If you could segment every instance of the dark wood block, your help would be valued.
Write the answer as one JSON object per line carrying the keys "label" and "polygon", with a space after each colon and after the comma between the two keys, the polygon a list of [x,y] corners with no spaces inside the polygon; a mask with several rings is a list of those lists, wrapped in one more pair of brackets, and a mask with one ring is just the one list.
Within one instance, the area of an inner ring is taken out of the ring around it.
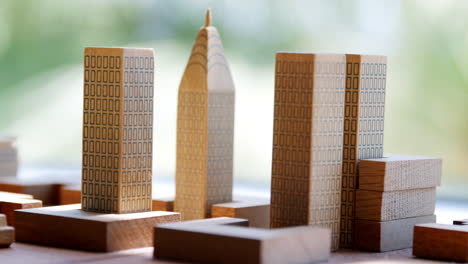
{"label": "dark wood block", "polygon": [[107,252],[142,247],[152,246],[152,232],[154,225],[164,223],[180,221],[180,214],[171,212],[146,212],[126,214],[103,214],[83,211],[80,204],[20,210],[16,211],[16,217],[17,241],[32,243],[51,246],[94,251]]}
{"label": "dark wood block", "polygon": [[444,260],[458,262],[468,262],[468,226],[462,225],[427,224],[420,225],[416,225],[414,228],[413,255],[417,257],[432,259]]}
{"label": "dark wood block", "polygon": [[355,234],[354,247],[359,250],[381,252],[396,250],[400,249],[409,248],[412,246],[413,238],[413,229],[416,224],[429,223],[435,223],[436,219],[436,215],[432,215],[428,216],[425,216],[401,219],[381,222],[377,221],[361,220],[355,220]]}
{"label": "dark wood block", "polygon": [[189,221],[173,224],[163,224],[155,227],[155,249],[154,254],[155,258],[201,263],[266,263],[270,264],[281,263],[314,263],[326,261],[330,257],[331,239],[331,231],[325,228],[306,226],[283,228],[273,230],[247,227],[238,225],[247,223],[235,218],[212,218],[212,219]]}
{"label": "dark wood block", "polygon": [[455,225],[468,225],[468,219],[464,219],[460,220],[454,220],[453,223]]}

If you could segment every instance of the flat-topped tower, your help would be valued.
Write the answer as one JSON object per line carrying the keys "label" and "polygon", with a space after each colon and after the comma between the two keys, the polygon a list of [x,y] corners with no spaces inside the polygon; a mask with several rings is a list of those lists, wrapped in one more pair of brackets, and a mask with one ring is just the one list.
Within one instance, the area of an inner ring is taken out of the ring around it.
{"label": "flat-topped tower", "polygon": [[211,25],[211,15],[208,9],[205,24],[200,30],[194,43],[190,57],[180,84],[178,99],[177,144],[176,187],[175,211],[180,212],[184,220],[205,218],[210,215],[210,208],[212,204],[232,201],[233,163],[233,147],[235,96],[235,89],[220,37],[216,28]]}
{"label": "flat-topped tower", "polygon": [[154,53],[152,49],[86,47],[84,57],[84,99],[83,132],[82,187],[82,210],[105,213],[126,213],[151,211],[152,183],[153,98],[154,82]]}

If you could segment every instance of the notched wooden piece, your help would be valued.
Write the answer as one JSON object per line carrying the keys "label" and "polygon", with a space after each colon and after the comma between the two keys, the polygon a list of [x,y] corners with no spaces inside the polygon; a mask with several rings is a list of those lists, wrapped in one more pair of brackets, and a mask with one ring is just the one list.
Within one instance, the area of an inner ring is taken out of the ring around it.
{"label": "notched wooden piece", "polygon": [[269,228],[270,207],[270,203],[267,201],[235,201],[228,203],[214,204],[211,209],[211,213],[212,217],[228,217],[248,219],[250,227]]}
{"label": "notched wooden piece", "polygon": [[155,245],[154,258],[167,259],[200,263],[314,263],[326,261],[330,256],[331,234],[330,229],[307,226],[283,228],[273,230],[245,227],[247,221],[243,219],[229,218],[225,217],[183,222],[176,224],[163,224],[155,227]]}

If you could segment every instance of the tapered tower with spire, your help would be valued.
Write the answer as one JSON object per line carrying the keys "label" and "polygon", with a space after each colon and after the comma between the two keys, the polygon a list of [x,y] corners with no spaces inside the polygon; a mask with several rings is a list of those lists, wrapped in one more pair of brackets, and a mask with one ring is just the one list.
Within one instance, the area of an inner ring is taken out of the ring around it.
{"label": "tapered tower with spire", "polygon": [[204,218],[210,216],[210,209],[212,204],[232,201],[233,165],[233,149],[235,88],[218,31],[211,23],[211,13],[209,8],[206,13],[205,24],[198,33],[188,62],[180,84],[178,98],[177,143],[176,188],[175,211],[180,212],[184,220]]}

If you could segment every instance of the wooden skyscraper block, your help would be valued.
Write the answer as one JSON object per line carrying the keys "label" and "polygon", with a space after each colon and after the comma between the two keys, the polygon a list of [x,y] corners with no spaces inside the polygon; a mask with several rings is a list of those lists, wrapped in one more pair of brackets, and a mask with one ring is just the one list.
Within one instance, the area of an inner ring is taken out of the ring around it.
{"label": "wooden skyscraper block", "polygon": [[339,245],[341,193],[344,100],[345,96],[345,55],[294,53],[279,52],[276,57],[275,96],[274,125],[270,224],[272,228],[301,225],[317,225],[330,228],[332,232],[332,249],[337,249]]}
{"label": "wooden skyscraper block", "polygon": [[385,56],[360,55],[346,54],[346,88],[343,145],[343,166],[341,208],[340,247],[351,247],[353,244],[353,237],[355,206],[355,196],[357,186],[358,168],[358,163],[360,159],[379,158],[383,157],[384,117],[386,74],[386,70],[387,60]]}
{"label": "wooden skyscraper block", "polygon": [[105,213],[126,213],[151,211],[152,153],[153,115],[154,55],[152,49],[86,47],[85,51],[84,66],[84,94],[82,184],[82,210]]}
{"label": "wooden skyscraper block", "polygon": [[181,213],[184,220],[205,218],[210,215],[210,209],[212,204],[232,201],[233,163],[233,145],[235,89],[229,68],[224,53],[220,37],[216,28],[211,25],[210,11],[208,9],[206,17],[206,24],[200,29],[193,47],[192,52],[180,84],[178,99],[177,144],[176,185],[175,211]]}

